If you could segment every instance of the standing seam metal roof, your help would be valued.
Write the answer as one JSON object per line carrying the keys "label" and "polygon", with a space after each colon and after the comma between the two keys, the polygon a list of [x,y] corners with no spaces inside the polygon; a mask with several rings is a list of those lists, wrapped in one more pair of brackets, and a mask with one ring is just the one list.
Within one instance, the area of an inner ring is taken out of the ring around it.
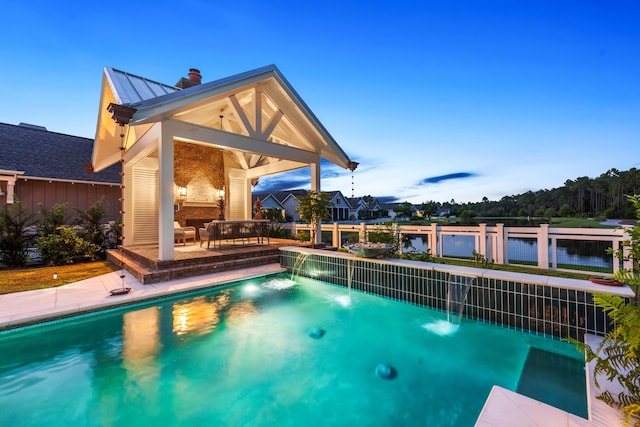
{"label": "standing seam metal roof", "polygon": [[134,75],[114,68],[106,67],[109,72],[106,74],[111,78],[111,83],[115,90],[114,91],[120,99],[119,102],[125,105],[130,105],[171,93],[180,91],[181,89],[176,87],[157,82],[143,77]]}

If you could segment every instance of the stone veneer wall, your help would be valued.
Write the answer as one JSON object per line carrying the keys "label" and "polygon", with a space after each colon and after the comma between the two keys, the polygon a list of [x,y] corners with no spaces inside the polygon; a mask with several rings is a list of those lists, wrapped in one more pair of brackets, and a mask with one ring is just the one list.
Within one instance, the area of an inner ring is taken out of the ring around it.
{"label": "stone veneer wall", "polygon": [[[175,185],[188,188],[190,183],[196,172],[200,172],[204,174],[207,184],[216,189],[224,188],[225,183],[224,174],[224,170],[223,151],[219,149],[202,145],[178,141],[174,141],[174,181]],[[219,218],[220,210],[216,202],[215,206],[185,206],[184,201],[179,199],[175,201],[180,205],[180,209],[174,213],[174,220],[179,222],[183,226],[187,225],[187,219],[194,219]]]}
{"label": "stone veneer wall", "polygon": [[[590,287],[594,286],[588,281],[553,278],[542,276],[512,273],[401,260],[377,260],[358,258],[345,254],[326,251],[313,251],[296,248],[282,248],[281,253],[281,265],[291,272],[296,268],[295,273],[344,287],[351,285],[352,289],[441,310],[446,309],[448,279],[450,274],[468,276],[476,278],[469,291],[463,312],[464,316],[481,321],[502,326],[560,338],[571,337],[581,339],[585,333],[602,335],[610,330],[611,326],[605,313],[593,303]],[[301,260],[300,253],[310,253],[300,267],[295,263]],[[619,294],[629,300],[629,296],[620,289]]]}
{"label": "stone veneer wall", "polygon": [[[178,223],[182,226],[194,225],[191,220],[196,219],[210,220],[219,218],[220,209],[216,207],[188,207],[181,207],[180,211],[174,213],[174,220],[180,222]],[[204,224],[200,224],[196,227],[202,227]]]}

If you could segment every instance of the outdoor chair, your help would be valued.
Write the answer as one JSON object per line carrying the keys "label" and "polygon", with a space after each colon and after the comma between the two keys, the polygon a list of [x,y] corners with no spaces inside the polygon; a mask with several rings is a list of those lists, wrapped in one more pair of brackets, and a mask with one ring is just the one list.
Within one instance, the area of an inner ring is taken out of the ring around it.
{"label": "outdoor chair", "polygon": [[196,241],[196,231],[195,227],[190,226],[182,227],[180,225],[177,221],[174,221],[174,240],[185,245],[187,240],[193,240],[194,245]]}
{"label": "outdoor chair", "polygon": [[204,223],[204,228],[199,228],[199,230],[200,248],[204,244],[202,243],[207,242],[207,248],[209,248],[210,241],[210,237],[208,231],[208,229],[209,223]]}

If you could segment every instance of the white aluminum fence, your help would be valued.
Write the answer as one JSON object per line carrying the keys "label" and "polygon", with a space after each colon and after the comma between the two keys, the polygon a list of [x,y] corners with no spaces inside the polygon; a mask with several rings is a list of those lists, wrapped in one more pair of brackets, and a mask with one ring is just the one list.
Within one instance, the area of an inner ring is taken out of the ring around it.
{"label": "white aluminum fence", "polygon": [[[434,224],[427,226],[394,224],[391,229],[400,236],[410,236],[420,239],[422,249],[427,250],[435,257],[450,257],[473,258],[473,252],[483,256],[485,260],[500,264],[522,264],[534,266],[543,269],[566,270],[570,271],[579,270],[607,273],[615,273],[623,264],[605,252],[608,247],[618,249],[622,241],[629,238],[623,228],[611,229],[567,228],[550,228],[548,224],[543,224],[538,227],[506,227],[502,224],[491,226],[480,224],[476,226],[445,226]],[[335,247],[340,247],[347,241],[367,241],[366,235],[372,231],[389,231],[389,226],[362,223],[356,224],[342,224],[336,223],[321,224],[323,236],[330,234],[332,238],[323,240]],[[309,224],[289,223],[280,225],[290,230],[294,237],[301,230],[310,230]],[[623,268],[632,268],[629,264]]]}

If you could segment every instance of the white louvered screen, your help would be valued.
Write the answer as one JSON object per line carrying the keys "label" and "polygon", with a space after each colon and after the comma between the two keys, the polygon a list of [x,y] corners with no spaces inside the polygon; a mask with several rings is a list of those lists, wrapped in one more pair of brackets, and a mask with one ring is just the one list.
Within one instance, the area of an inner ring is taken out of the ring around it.
{"label": "white louvered screen", "polygon": [[133,239],[135,244],[152,243],[157,243],[159,238],[158,231],[159,216],[158,213],[159,208],[158,203],[158,174],[157,170],[133,168],[133,198],[132,202],[133,210]]}
{"label": "white louvered screen", "polygon": [[246,180],[241,178],[237,178],[229,177],[229,209],[228,214],[230,220],[240,220],[245,219],[244,214],[244,199]]}

